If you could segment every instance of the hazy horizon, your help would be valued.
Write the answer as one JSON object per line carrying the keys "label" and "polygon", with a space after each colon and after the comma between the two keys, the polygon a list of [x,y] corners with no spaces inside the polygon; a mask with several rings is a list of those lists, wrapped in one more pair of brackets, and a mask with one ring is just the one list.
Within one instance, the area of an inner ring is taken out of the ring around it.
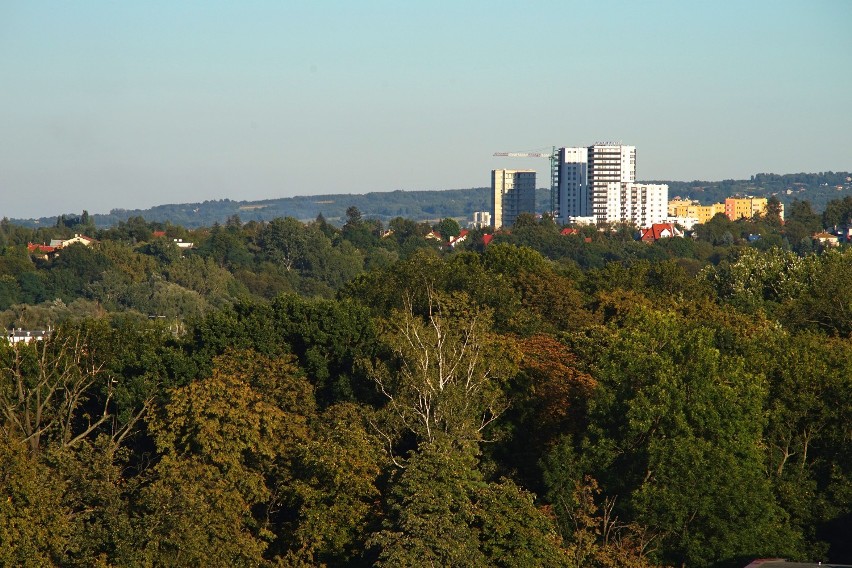
{"label": "hazy horizon", "polygon": [[0,171],[1,217],[36,218],[83,210],[96,213],[229,198],[236,201],[329,194],[487,187],[491,168],[535,168],[542,179],[549,177],[547,160],[494,158],[496,151],[547,151],[552,146],[586,145],[600,140],[619,140],[637,147],[637,178],[644,180],[701,180],[746,179],[757,173],[852,171],[852,75],[851,3],[838,0],[807,3],[758,1],[746,3],[611,2],[606,7],[559,2],[494,4],[485,2],[408,4],[385,2],[341,3],[249,2],[230,4],[12,2],[0,4],[0,104]]}

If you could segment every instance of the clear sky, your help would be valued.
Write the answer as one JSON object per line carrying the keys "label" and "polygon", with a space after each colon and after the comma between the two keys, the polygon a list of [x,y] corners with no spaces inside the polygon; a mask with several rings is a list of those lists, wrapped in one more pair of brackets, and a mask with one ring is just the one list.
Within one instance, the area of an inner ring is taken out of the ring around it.
{"label": "clear sky", "polygon": [[742,179],[759,172],[783,173],[852,170],[852,0],[641,1],[369,1],[72,1],[0,0],[0,217],[35,217],[218,199],[250,200],[300,195],[488,186],[493,168],[537,168],[541,186],[548,185],[547,160],[494,158],[495,151],[534,151],[613,140],[637,146],[637,177],[642,180]]}

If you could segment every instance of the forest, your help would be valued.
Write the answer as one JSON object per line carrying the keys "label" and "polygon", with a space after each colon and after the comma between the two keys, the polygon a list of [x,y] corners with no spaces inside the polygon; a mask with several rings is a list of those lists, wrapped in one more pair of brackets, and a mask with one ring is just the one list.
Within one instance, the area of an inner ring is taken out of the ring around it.
{"label": "forest", "polygon": [[[731,222],[721,214],[686,237],[639,243],[634,226],[585,227],[566,235],[551,219],[521,215],[512,230],[494,234],[487,246],[479,229],[452,247],[428,236],[437,227],[443,239],[460,233],[451,217],[434,226],[402,216],[383,222],[349,206],[339,227],[320,215],[308,224],[291,217],[244,221],[234,214],[221,224],[195,228],[133,216],[102,229],[85,213],[42,228],[0,222],[0,317],[6,329],[49,330],[45,340],[0,344],[0,566],[408,566],[741,567],[760,557],[852,563],[852,247],[826,247],[811,236],[825,227],[852,222],[852,197],[817,210],[806,200],[788,205],[785,222],[771,217]],[[27,246],[76,234],[97,239],[44,254]]]}

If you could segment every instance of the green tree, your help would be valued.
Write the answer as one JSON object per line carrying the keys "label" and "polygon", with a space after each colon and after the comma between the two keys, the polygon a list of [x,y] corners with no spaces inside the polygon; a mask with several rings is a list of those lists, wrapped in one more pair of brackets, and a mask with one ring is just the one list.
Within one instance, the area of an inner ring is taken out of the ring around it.
{"label": "green tree", "polygon": [[234,270],[241,267],[249,267],[253,262],[254,258],[249,249],[247,239],[242,230],[242,225],[237,216],[237,219],[229,219],[225,228],[215,225],[211,228],[210,234],[195,246],[195,251],[201,256],[212,258],[220,267]]}
{"label": "green tree", "polygon": [[823,226],[821,217],[814,211],[810,202],[806,200],[804,201],[794,200],[790,205],[787,215],[787,221],[800,224],[809,235],[811,235],[822,230]]}
{"label": "green tree", "polygon": [[398,471],[390,485],[386,516],[381,530],[375,534],[369,543],[379,549],[377,565],[382,566],[555,566],[564,566],[566,561],[552,520],[533,505],[532,496],[507,480],[497,483],[487,483],[478,469],[474,449],[469,446],[461,448],[446,440],[425,443],[407,460],[405,469]]}
{"label": "green tree", "polygon": [[822,215],[822,219],[824,227],[831,227],[844,225],[848,225],[852,220],[852,196],[847,196],[842,199],[836,199],[832,200],[827,203]]}
{"label": "green tree", "polygon": [[432,227],[446,241],[450,240],[450,239],[459,235],[461,228],[457,220],[448,217],[443,219]]}
{"label": "green tree", "polygon": [[476,525],[477,512],[475,498],[477,493],[485,490],[486,485],[476,467],[476,460],[470,452],[451,447],[447,440],[425,443],[407,462],[405,470],[400,470],[390,489],[387,516],[382,530],[375,534],[369,544],[379,548],[378,566],[437,566],[484,567],[489,565],[487,557],[480,549],[480,535]]}
{"label": "green tree", "polygon": [[72,330],[66,333],[59,330],[47,339],[13,347],[7,344],[0,346],[0,414],[7,434],[27,445],[32,454],[37,454],[47,446],[68,447],[76,446],[88,438],[93,438],[100,432],[108,432],[116,441],[126,435],[128,425],[122,426],[115,422],[115,407],[112,401],[115,390],[115,378],[104,372],[102,365],[92,353],[88,339],[82,332]]}
{"label": "green tree", "polygon": [[712,286],[721,300],[729,302],[744,311],[753,311],[760,308],[767,308],[773,313],[778,305],[800,295],[804,284],[803,279],[805,264],[800,257],[790,252],[775,248],[762,252],[752,248],[743,248],[732,254],[730,259],[723,261],[717,266],[708,266],[702,271],[702,275]]}
{"label": "green tree", "polygon": [[702,324],[690,325],[668,313],[637,307],[616,325],[606,342],[610,346],[597,350],[595,365],[599,388],[590,403],[590,423],[579,470],[602,478],[606,493],[621,497],[621,512],[629,512],[628,520],[640,520],[662,536],[661,560],[670,563],[703,567],[742,556],[796,556],[802,552],[802,535],[792,529],[774,497],[763,464],[761,411],[766,394],[762,378],[745,370],[742,358],[720,354],[713,329]]}
{"label": "green tree", "polygon": [[278,218],[273,220],[264,226],[259,235],[259,243],[261,251],[272,261],[280,265],[287,271],[293,270],[303,258],[308,238],[304,225],[292,217]]}
{"label": "green tree", "polygon": [[374,419],[370,410],[350,403],[341,403],[328,408],[313,423],[313,434],[310,440],[298,450],[292,486],[292,507],[299,522],[280,539],[285,549],[277,552],[292,565],[358,565],[364,556],[367,538],[380,519],[380,481],[388,461],[382,442],[370,424]]}
{"label": "green tree", "polygon": [[801,277],[796,281],[800,288],[799,293],[784,306],[782,317],[786,323],[796,329],[819,330],[829,334],[848,337],[852,332],[852,254],[849,250],[831,250],[819,255],[811,255],[804,260],[801,269]]}
{"label": "green tree", "polygon": [[31,454],[26,444],[12,436],[3,436],[0,440],[0,503],[0,564],[7,566],[36,567],[62,565],[66,558],[65,553],[70,543],[72,528],[70,520],[73,514],[62,503],[62,481],[40,462],[37,457]]}
{"label": "green tree", "polygon": [[782,223],[782,214],[783,208],[781,203],[777,196],[773,195],[768,199],[765,217],[770,226],[775,227],[780,227]]}
{"label": "green tree", "polygon": [[272,360],[244,350],[218,359],[212,376],[173,391],[169,405],[149,424],[162,458],[154,470],[154,480],[142,493],[143,514],[139,525],[144,541],[143,550],[147,563],[155,565],[178,565],[220,563],[237,566],[255,566],[262,563],[264,553],[275,534],[269,530],[278,523],[273,514],[280,504],[278,485],[286,482],[294,449],[307,438],[307,417],[314,412],[310,386],[296,374],[291,362],[285,359]]}
{"label": "green tree", "polygon": [[60,565],[82,567],[138,564],[139,560],[131,512],[131,497],[137,490],[138,478],[128,477],[126,472],[132,468],[128,460],[129,452],[119,447],[106,436],[100,436],[96,441],[87,440],[72,450],[53,450],[48,456],[49,476],[62,480],[63,490],[61,510],[67,511],[70,521],[70,532],[65,550],[65,558]]}
{"label": "green tree", "polygon": [[20,301],[21,293],[20,286],[15,278],[7,274],[0,275],[0,310],[5,310]]}
{"label": "green tree", "polygon": [[848,498],[852,475],[849,457],[852,453],[852,445],[845,433],[848,429],[845,425],[852,423],[852,404],[846,394],[852,387],[851,371],[852,353],[848,341],[811,333],[792,335],[778,332],[770,338],[755,345],[755,363],[764,369],[769,380],[769,395],[766,406],[767,423],[764,436],[768,468],[781,504],[790,515],[792,521],[808,537],[810,558],[825,558],[826,543],[821,541],[833,539],[824,528],[841,518],[848,505]]}
{"label": "green tree", "polygon": [[318,400],[325,406],[335,402],[357,400],[372,403],[376,398],[374,383],[366,374],[360,362],[374,356],[378,348],[378,337],[375,325],[367,309],[350,300],[340,301],[319,299],[309,300],[292,295],[281,295],[272,302],[272,313],[276,326],[276,334],[289,345],[316,388]]}

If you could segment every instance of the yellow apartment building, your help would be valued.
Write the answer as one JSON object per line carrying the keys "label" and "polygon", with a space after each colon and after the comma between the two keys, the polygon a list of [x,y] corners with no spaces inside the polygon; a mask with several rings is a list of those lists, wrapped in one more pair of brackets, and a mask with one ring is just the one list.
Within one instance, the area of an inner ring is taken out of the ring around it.
{"label": "yellow apartment building", "polygon": [[719,203],[704,206],[693,200],[671,200],[668,205],[668,213],[670,217],[687,218],[691,218],[696,219],[699,224],[704,224],[714,217],[718,213],[725,213],[725,204]]}
{"label": "yellow apartment building", "polygon": [[724,213],[730,220],[735,221],[742,218],[750,219],[759,215],[765,214],[767,207],[768,200],[764,198],[744,197],[746,198],[735,198],[731,197],[726,199],[724,205]]}

